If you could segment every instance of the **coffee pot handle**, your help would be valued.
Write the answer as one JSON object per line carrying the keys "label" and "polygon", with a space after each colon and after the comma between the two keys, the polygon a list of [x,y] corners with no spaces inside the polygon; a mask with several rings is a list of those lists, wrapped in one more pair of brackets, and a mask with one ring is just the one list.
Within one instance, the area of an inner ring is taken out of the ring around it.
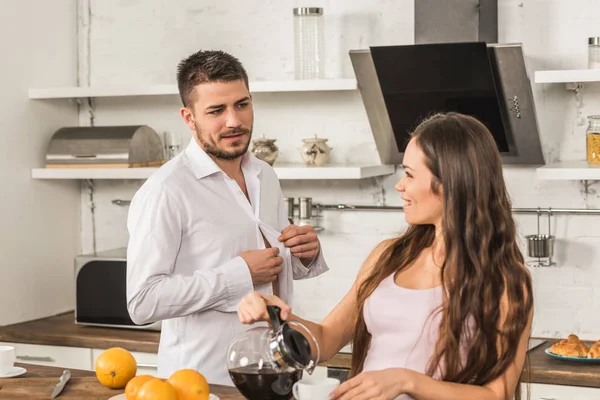
{"label": "coffee pot handle", "polygon": [[294,399],[300,399],[299,392],[299,387],[298,389],[299,383],[300,382],[295,382],[292,387],[292,392]]}
{"label": "coffee pot handle", "polygon": [[283,320],[280,318],[281,308],[277,306],[267,306],[267,311],[269,315],[271,322],[272,327],[274,331],[278,330],[282,324]]}

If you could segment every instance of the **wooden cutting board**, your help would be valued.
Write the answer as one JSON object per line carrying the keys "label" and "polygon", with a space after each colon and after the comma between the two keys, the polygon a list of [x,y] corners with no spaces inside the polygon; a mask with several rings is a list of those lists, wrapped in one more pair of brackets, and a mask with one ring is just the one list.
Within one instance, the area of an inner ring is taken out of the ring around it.
{"label": "wooden cutting board", "polygon": [[[13,378],[0,380],[0,399],[50,399],[50,396],[55,386],[58,382],[58,376],[55,378]],[[108,400],[123,393],[123,390],[113,390],[102,386],[94,376],[86,377],[72,377],[56,400],[79,400],[83,399],[100,400]],[[235,388],[216,385],[212,385],[211,389],[220,400],[244,400],[244,398]]]}
{"label": "wooden cutting board", "polygon": [[[59,376],[55,378],[18,378],[4,379],[0,380],[0,399],[49,399],[52,392],[58,382]],[[59,400],[78,399],[84,399],[105,400],[124,391],[120,390],[112,390],[101,385],[95,377],[90,376],[88,377],[72,377],[58,397]]]}
{"label": "wooden cutting board", "polygon": [[[109,400],[126,400],[126,397],[124,393],[123,394],[117,395],[110,398]],[[207,400],[221,400],[219,397],[211,393],[209,399]]]}
{"label": "wooden cutting board", "polygon": [[[49,399],[52,392],[58,382],[64,368],[17,363],[14,365],[28,369],[26,373],[19,377],[0,379],[0,400],[11,399]],[[78,399],[106,400],[124,393],[124,390],[113,390],[105,387],[99,383],[93,371],[70,369],[72,377],[56,400],[73,400]],[[216,385],[210,385],[211,392],[218,396],[220,400],[246,400],[234,387]]]}

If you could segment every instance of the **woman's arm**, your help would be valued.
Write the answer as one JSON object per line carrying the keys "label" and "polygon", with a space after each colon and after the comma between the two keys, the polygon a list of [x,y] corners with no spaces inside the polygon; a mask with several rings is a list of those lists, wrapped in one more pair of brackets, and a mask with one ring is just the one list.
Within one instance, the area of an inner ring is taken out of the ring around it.
{"label": "woman's arm", "polygon": [[266,305],[280,306],[282,319],[301,322],[309,329],[319,344],[321,356],[319,361],[327,361],[351,340],[357,306],[357,291],[361,284],[368,276],[382,253],[392,241],[388,240],[381,243],[373,250],[364,263],[351,289],[320,324],[309,321],[292,314],[289,306],[276,296],[264,295],[257,292],[252,293],[243,298],[238,309],[238,315],[242,323],[251,324],[257,321],[269,321]]}

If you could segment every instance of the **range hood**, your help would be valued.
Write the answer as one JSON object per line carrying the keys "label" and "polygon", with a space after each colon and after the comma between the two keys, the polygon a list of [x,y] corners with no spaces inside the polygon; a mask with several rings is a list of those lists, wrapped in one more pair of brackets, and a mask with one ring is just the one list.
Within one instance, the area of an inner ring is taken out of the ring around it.
{"label": "range hood", "polygon": [[436,112],[454,111],[474,116],[484,123],[492,132],[505,164],[538,165],[544,164],[532,91],[526,71],[521,44],[492,44],[479,41],[474,42],[430,43],[400,46],[380,46],[362,50],[350,50],[350,56],[357,80],[358,86],[375,140],[380,159],[383,164],[401,164],[405,148],[411,132],[421,119]]}

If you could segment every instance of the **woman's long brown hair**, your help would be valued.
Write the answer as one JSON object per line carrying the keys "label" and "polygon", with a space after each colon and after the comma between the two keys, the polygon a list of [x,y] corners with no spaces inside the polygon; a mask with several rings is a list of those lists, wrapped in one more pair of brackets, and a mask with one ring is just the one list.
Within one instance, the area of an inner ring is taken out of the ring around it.
{"label": "woman's long brown hair", "polygon": [[[442,227],[445,250],[445,259],[441,267],[441,279],[445,294],[440,313],[439,338],[426,372],[430,377],[439,372],[443,381],[467,384],[483,385],[501,376],[514,361],[521,336],[526,329],[533,304],[531,279],[516,241],[516,229],[511,210],[511,204],[504,182],[501,159],[492,135],[482,123],[471,117],[454,113],[435,115],[421,123],[414,131],[413,138],[426,157],[426,164],[433,175],[432,190],[435,195],[442,193],[443,205]],[[358,306],[353,336],[352,377],[362,371],[371,340],[362,315],[365,301],[386,277],[409,266],[424,249],[433,245],[435,232],[434,225],[411,225],[403,236],[394,240],[381,255],[371,273],[358,288]],[[501,321],[501,299],[506,292],[509,306],[504,310],[505,320]],[[516,386],[515,400],[521,398],[520,385]]]}

